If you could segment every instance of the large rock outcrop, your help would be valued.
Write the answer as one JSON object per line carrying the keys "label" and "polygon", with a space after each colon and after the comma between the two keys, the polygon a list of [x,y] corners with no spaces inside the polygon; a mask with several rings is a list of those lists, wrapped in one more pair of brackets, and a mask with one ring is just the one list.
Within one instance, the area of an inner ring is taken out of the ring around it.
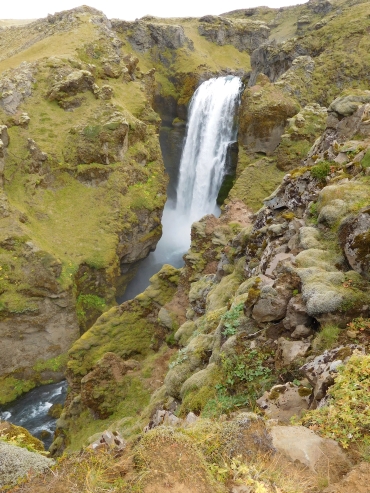
{"label": "large rock outcrop", "polygon": [[233,45],[240,51],[245,51],[251,53],[269,38],[270,31],[269,27],[265,24],[261,22],[257,22],[246,20],[233,20],[222,17],[208,15],[199,19],[199,23],[198,32],[208,40],[221,46],[229,44]]}

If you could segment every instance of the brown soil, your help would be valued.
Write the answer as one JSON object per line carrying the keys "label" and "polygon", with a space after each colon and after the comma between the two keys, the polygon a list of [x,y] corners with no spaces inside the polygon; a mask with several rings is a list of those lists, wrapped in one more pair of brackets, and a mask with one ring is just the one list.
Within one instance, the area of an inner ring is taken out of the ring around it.
{"label": "brown soil", "polygon": [[370,464],[364,462],[355,466],[340,482],[325,489],[324,493],[370,493]]}

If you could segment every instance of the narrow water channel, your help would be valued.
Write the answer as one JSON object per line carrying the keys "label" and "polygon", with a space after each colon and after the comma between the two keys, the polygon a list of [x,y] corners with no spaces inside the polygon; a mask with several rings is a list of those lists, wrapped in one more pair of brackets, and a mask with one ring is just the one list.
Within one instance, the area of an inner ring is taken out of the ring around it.
{"label": "narrow water channel", "polygon": [[25,428],[33,435],[43,441],[46,450],[49,448],[53,440],[56,420],[49,414],[50,408],[55,404],[59,404],[63,405],[66,397],[67,389],[67,381],[46,385],[33,389],[8,405],[0,407],[0,419],[8,421],[14,424]]}

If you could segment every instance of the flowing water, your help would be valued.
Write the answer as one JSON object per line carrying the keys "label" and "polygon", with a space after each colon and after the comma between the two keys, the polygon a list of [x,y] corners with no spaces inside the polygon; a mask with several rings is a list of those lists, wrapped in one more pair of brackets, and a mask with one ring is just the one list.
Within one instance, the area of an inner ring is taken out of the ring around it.
{"label": "flowing water", "polygon": [[67,389],[67,382],[64,381],[59,383],[44,385],[30,391],[8,405],[0,407],[0,419],[9,421],[14,424],[26,428],[30,433],[43,441],[46,449],[51,445],[55,428],[56,420],[47,413],[53,404],[63,404],[65,400]]}
{"label": "flowing water", "polygon": [[131,281],[123,297],[117,301],[121,303],[134,297],[145,289],[149,283],[149,278],[159,270],[164,263],[168,263],[176,267],[181,267],[183,263],[182,257],[190,246],[190,238],[191,224],[207,214],[219,215],[219,210],[216,202],[218,193],[226,171],[226,161],[229,145],[236,140],[237,130],[235,117],[242,85],[240,78],[231,76],[213,78],[201,84],[194,94],[189,107],[189,117],[185,141],[181,158],[176,190],[177,199],[168,201],[164,210],[162,221],[163,229],[163,235],[154,252],[140,264],[137,276]]}

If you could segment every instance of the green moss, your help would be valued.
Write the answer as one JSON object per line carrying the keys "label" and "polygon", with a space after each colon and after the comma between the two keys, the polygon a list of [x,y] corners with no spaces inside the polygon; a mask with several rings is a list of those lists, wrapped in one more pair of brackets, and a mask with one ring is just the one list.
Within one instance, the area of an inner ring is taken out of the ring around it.
{"label": "green moss", "polygon": [[65,353],[53,358],[46,360],[41,360],[37,361],[33,368],[34,371],[39,373],[45,371],[63,372],[65,370],[68,357],[67,353]]}
{"label": "green moss", "polygon": [[24,380],[16,378],[11,375],[0,377],[1,392],[0,393],[0,404],[5,404],[11,402],[24,393],[29,391],[36,387],[36,383],[32,380]]}
{"label": "green moss", "polygon": [[[229,199],[240,199],[254,212],[258,211],[263,205],[263,200],[270,195],[279,185],[285,173],[277,169],[274,159],[257,159],[253,164],[248,164],[238,177],[234,185],[229,194]],[[244,152],[240,151],[238,156],[243,156]]]}
{"label": "green moss", "polygon": [[325,182],[325,178],[329,175],[330,171],[330,167],[331,165],[328,161],[324,161],[314,166],[310,169],[311,175],[318,180],[321,181]]}
{"label": "green moss", "polygon": [[0,429],[0,441],[2,440],[9,443],[26,449],[32,452],[37,452],[39,453],[44,451],[44,446],[42,442],[33,436],[25,428],[8,423]]}
{"label": "green moss", "polygon": [[341,329],[335,325],[326,325],[322,327],[319,333],[316,337],[313,342],[313,346],[316,351],[319,352],[323,351],[327,349],[331,349],[337,341],[340,333]]}

